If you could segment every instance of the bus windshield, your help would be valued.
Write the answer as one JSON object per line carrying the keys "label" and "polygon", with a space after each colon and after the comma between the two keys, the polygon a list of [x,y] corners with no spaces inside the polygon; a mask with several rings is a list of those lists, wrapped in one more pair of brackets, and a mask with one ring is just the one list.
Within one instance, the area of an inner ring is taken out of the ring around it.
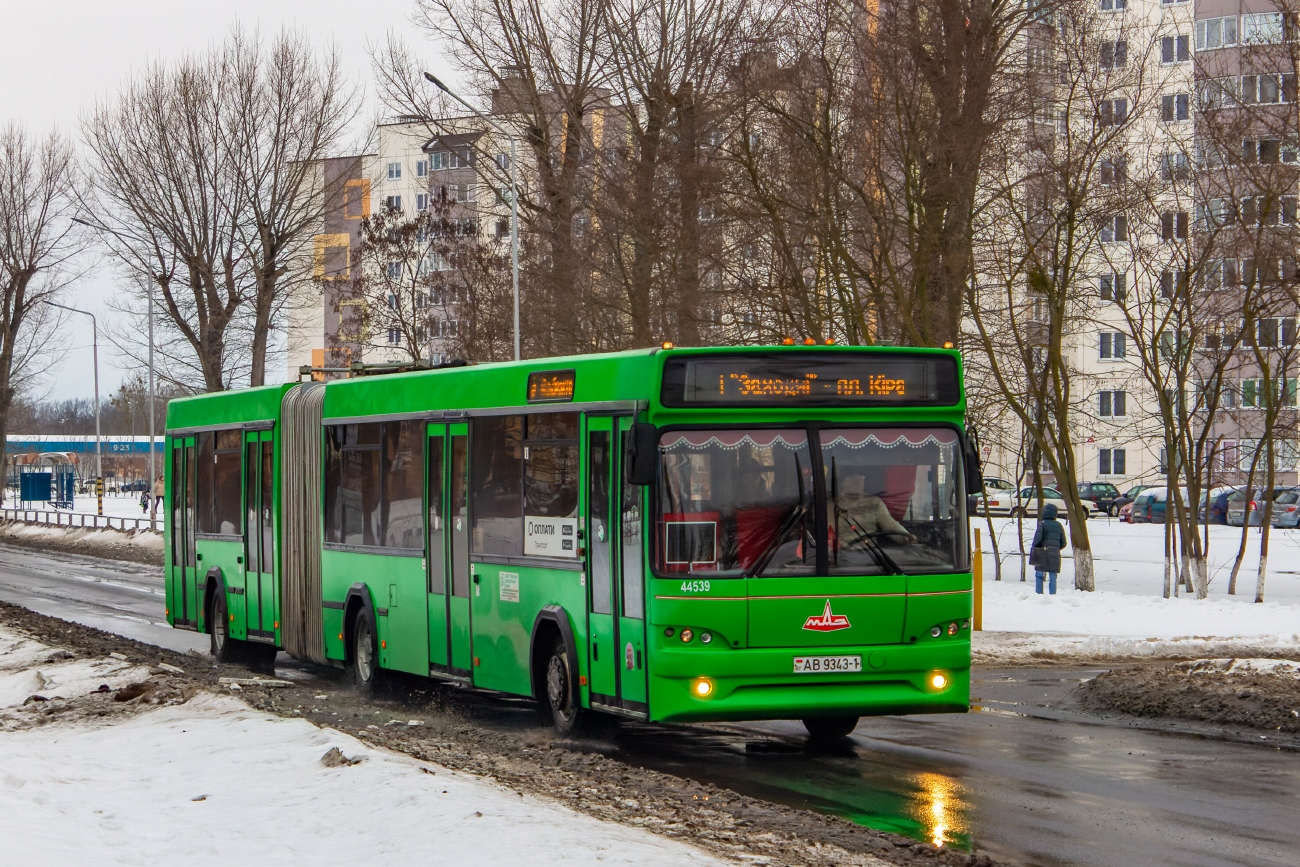
{"label": "bus windshield", "polygon": [[825,473],[831,541],[829,566],[831,574],[925,573],[954,571],[964,566],[962,493],[958,463],[960,450],[956,431],[940,428],[838,428],[819,431]]}
{"label": "bus windshield", "polygon": [[[662,435],[655,568],[660,575],[687,574],[712,577],[808,576],[818,574],[818,552],[825,548],[824,567],[830,574],[918,574],[950,572],[965,568],[964,517],[959,437],[953,429],[863,427],[824,428],[811,435],[804,429],[728,429],[671,431]],[[817,465],[824,474],[824,485],[813,484]],[[819,513],[826,517],[819,531]]]}

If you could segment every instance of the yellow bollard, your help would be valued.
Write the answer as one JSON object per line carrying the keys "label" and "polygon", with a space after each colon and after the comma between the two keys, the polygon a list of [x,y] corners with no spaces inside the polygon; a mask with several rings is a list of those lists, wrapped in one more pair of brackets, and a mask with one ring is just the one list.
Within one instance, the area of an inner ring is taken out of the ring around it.
{"label": "yellow bollard", "polygon": [[982,555],[980,529],[974,527],[973,576],[973,631],[982,631]]}

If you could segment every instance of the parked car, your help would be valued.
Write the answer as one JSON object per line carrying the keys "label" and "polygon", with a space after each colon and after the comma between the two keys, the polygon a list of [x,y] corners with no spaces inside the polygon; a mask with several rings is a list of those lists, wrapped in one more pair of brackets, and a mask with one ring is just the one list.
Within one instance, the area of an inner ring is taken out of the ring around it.
{"label": "parked car", "polygon": [[1278,528],[1295,528],[1300,527],[1300,488],[1287,488],[1279,490],[1273,502],[1272,526]]}
{"label": "parked car", "polygon": [[1126,505],[1133,503],[1141,492],[1157,487],[1153,485],[1134,485],[1127,490],[1122,496],[1113,501],[1112,505],[1115,509],[1116,513]]}
{"label": "parked car", "polygon": [[[1032,487],[1025,487],[1016,492],[1010,492],[1015,496],[1007,496],[1003,493],[989,499],[990,514],[1007,514],[1013,516],[1020,514],[1030,517],[1038,516],[1039,500],[1038,492]],[[1044,505],[1051,503],[1057,506],[1059,519],[1068,520],[1067,505],[1062,494],[1057,489],[1045,487],[1042,490],[1042,501]],[[1089,516],[1096,514],[1096,507],[1089,501],[1084,501]]]}
{"label": "parked car", "polygon": [[1120,493],[1114,484],[1106,482],[1083,482],[1078,484],[1079,495],[1082,499],[1092,502],[1099,512],[1115,517],[1118,513],[1118,508],[1113,506],[1114,502],[1120,497]]}
{"label": "parked car", "polygon": [[[997,510],[993,508],[992,500],[1000,494],[1010,497],[1014,491],[1014,485],[1010,481],[996,477],[984,477],[984,489],[990,499],[990,514],[998,514]],[[968,513],[972,515],[983,514],[983,501],[984,497],[980,494],[969,494],[968,499]]]}
{"label": "parked car", "polygon": [[1198,514],[1198,521],[1214,524],[1226,524],[1229,497],[1238,489],[1231,487],[1217,487],[1204,493]]}
{"label": "parked car", "polygon": [[1242,527],[1244,522],[1247,503],[1249,500],[1250,506],[1250,526],[1261,526],[1262,520],[1262,510],[1265,492],[1262,488],[1257,488],[1252,492],[1245,490],[1238,490],[1231,494],[1228,501],[1227,516],[1227,524],[1231,526]]}
{"label": "parked car", "polygon": [[[1168,489],[1163,487],[1153,487],[1142,491],[1131,505],[1130,518],[1130,523],[1165,523],[1168,504]],[[1188,493],[1186,488],[1179,488],[1184,503],[1187,502]]]}
{"label": "parked car", "polygon": [[1133,503],[1127,503],[1119,508],[1118,518],[1121,523],[1132,523],[1131,515],[1131,511],[1133,507]]}

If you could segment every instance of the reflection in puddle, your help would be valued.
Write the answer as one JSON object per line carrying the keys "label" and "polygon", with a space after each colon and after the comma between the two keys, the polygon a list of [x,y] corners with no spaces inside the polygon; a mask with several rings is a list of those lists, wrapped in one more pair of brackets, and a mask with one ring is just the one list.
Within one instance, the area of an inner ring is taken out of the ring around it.
{"label": "reflection in puddle", "polygon": [[918,791],[916,818],[924,827],[930,842],[936,846],[954,845],[965,849],[969,844],[969,835],[964,820],[964,804],[962,800],[960,787],[953,779],[940,774],[925,772],[914,776],[913,781]]}

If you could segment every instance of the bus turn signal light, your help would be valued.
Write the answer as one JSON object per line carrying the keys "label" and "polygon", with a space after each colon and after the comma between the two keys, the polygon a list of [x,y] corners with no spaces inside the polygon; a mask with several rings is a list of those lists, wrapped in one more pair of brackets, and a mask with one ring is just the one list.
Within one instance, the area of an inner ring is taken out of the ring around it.
{"label": "bus turn signal light", "polygon": [[695,695],[700,698],[708,698],[712,693],[714,688],[713,684],[709,679],[701,677],[696,680],[693,685],[692,690]]}

